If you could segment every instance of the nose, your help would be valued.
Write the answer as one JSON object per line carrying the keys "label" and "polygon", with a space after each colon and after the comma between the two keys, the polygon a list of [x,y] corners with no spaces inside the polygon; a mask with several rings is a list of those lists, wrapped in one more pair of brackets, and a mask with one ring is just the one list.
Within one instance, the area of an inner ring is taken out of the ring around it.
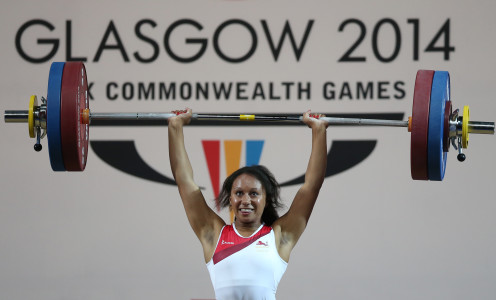
{"label": "nose", "polygon": [[249,204],[251,202],[250,199],[250,198],[248,194],[243,194],[241,198],[241,203],[244,204]]}

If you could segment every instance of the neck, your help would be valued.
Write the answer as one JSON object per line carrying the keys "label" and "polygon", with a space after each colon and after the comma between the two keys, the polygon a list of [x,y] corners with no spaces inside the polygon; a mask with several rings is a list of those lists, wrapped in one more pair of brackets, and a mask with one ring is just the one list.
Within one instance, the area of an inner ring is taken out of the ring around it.
{"label": "neck", "polygon": [[237,231],[244,236],[249,236],[255,232],[262,224],[262,221],[261,221],[254,223],[244,223],[240,222],[237,220],[235,220],[234,223],[235,226]]}

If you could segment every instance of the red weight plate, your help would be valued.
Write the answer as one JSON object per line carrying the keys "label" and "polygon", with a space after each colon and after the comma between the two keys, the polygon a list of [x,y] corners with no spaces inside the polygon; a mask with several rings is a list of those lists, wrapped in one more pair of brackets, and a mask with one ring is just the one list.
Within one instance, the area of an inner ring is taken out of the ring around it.
{"label": "red weight plate", "polygon": [[447,101],[446,103],[444,117],[444,124],[443,143],[443,150],[444,152],[448,152],[450,147],[449,132],[449,123],[450,117],[452,113],[452,105],[451,101]]}
{"label": "red weight plate", "polygon": [[430,98],[434,71],[428,70],[419,70],[416,77],[414,95],[413,99],[412,118],[411,143],[411,175],[414,180],[428,180],[428,167],[427,157],[428,135]]}
{"label": "red weight plate", "polygon": [[84,171],[86,164],[88,149],[89,129],[88,125],[83,124],[81,115],[84,109],[89,108],[87,78],[85,68],[83,62],[67,62],[65,65],[62,79],[61,94],[61,141],[64,164],[67,171]]}

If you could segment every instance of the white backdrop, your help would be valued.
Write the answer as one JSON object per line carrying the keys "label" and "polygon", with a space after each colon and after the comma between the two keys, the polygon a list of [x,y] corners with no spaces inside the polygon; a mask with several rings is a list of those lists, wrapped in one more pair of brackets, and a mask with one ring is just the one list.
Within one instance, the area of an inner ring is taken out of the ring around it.
{"label": "white backdrop", "polygon": [[[29,95],[46,96],[49,63],[74,58],[85,59],[92,94],[91,111],[168,111],[188,106],[199,112],[300,113],[308,109],[328,113],[403,113],[405,121],[411,112],[415,74],[418,69],[448,70],[451,74],[452,98],[456,109],[470,104],[472,120],[493,121],[496,107],[493,97],[496,37],[496,1],[470,1],[345,1],[196,1],[50,1],[2,1],[0,13],[1,110],[27,109]],[[496,141],[494,136],[471,135],[466,163],[457,163],[455,150],[451,149],[444,182],[418,182],[410,180],[410,136],[405,129],[332,127],[328,129],[329,148],[335,140],[374,140],[378,142],[369,157],[351,169],[327,178],[306,231],[296,248],[278,290],[278,299],[496,299],[496,204],[493,193],[495,161],[492,154]],[[90,149],[87,169],[81,173],[52,173],[45,139],[42,153],[35,153],[25,125],[0,123],[1,150],[0,255],[0,299],[214,299],[214,294],[202,256],[201,248],[187,222],[176,187],[130,176],[108,165]],[[267,165],[282,183],[303,173],[309,155],[310,131],[303,127],[187,127],[186,140],[197,180],[209,201],[214,197],[202,148],[201,140],[265,140],[260,163]],[[172,177],[168,160],[166,127],[91,127],[90,138],[95,141],[133,140],[141,157],[161,175]],[[242,101],[235,94],[217,100],[211,89],[209,98],[161,98],[158,87],[153,97],[139,99],[139,87],[174,83],[178,86],[197,83],[240,83]],[[167,52],[163,38],[174,22],[187,19],[198,26],[182,25],[172,30],[168,45],[174,54],[187,58],[199,53],[200,45],[184,43],[186,38],[206,39],[206,51],[190,64],[177,61]],[[303,48],[298,60],[287,36],[276,60],[264,29],[264,21],[274,42],[278,41],[287,20],[298,47]],[[449,32],[449,59],[441,52],[424,51],[448,19],[449,25],[435,46],[442,47]],[[350,55],[366,60],[361,62],[339,62],[340,58],[357,42],[361,31],[359,24],[363,24],[365,36]],[[54,44],[37,44],[38,39],[59,40],[57,52],[39,64],[28,61],[48,56]],[[358,100],[357,85],[373,84],[374,93]],[[326,99],[322,90],[326,82],[334,83],[335,99]],[[283,198],[288,205],[298,186],[283,187]],[[22,26],[31,20],[42,20],[23,31],[18,49],[15,40]],[[265,98],[252,96],[257,83],[264,87]],[[311,87],[298,99],[296,91],[298,83]],[[252,28],[257,41],[253,54],[247,55],[254,41],[248,28]],[[237,63],[227,62],[219,53],[232,58],[248,57]],[[286,95],[284,82],[292,82],[291,95]],[[397,24],[401,42],[396,39],[392,24]],[[305,29],[309,30],[305,45],[301,47]],[[391,62],[381,62],[378,57],[390,58]],[[272,83],[274,96],[268,95]]]}

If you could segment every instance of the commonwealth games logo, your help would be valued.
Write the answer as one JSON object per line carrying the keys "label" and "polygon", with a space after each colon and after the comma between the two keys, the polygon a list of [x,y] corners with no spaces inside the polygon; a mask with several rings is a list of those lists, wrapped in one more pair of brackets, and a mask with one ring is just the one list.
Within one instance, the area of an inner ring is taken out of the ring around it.
{"label": "commonwealth games logo", "polygon": [[[221,182],[221,143],[224,148],[226,174],[230,174],[241,166],[241,156],[243,144],[245,148],[245,165],[263,164],[261,158],[264,147],[264,140],[202,140],[201,144],[205,158],[205,163],[208,169],[210,180],[215,196],[219,193]],[[141,157],[133,140],[119,141],[97,141],[91,140],[90,145],[97,156],[111,166],[120,171],[139,178],[168,185],[175,185],[174,179],[158,172]],[[326,178],[345,171],[355,166],[367,158],[375,148],[377,140],[333,140],[328,151]],[[291,178],[281,183],[281,187],[302,184],[304,180],[305,170],[295,170],[294,174],[290,174]]]}

